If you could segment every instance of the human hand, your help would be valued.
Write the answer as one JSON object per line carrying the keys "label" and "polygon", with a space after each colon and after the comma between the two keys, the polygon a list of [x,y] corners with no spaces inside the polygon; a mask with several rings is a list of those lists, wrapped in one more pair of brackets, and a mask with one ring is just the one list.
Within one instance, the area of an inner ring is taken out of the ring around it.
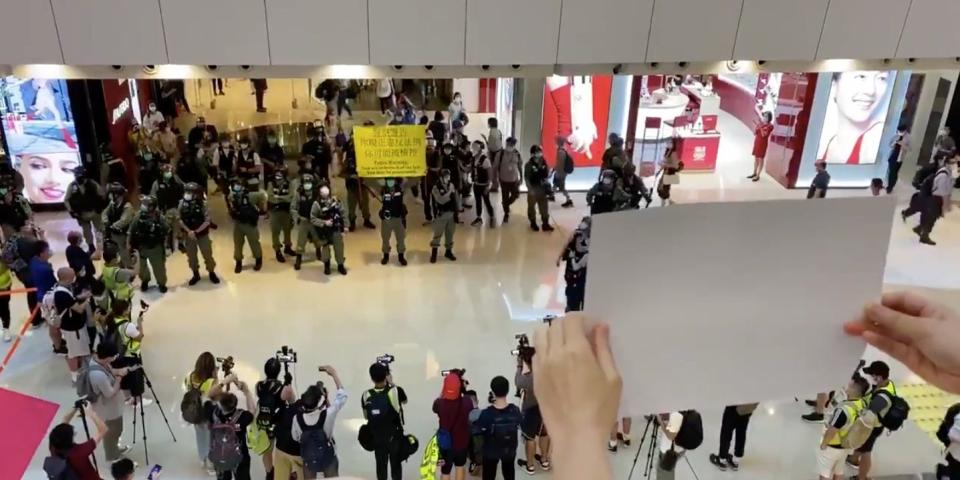
{"label": "human hand", "polygon": [[189,239],[194,240],[196,239],[196,232],[192,231],[188,231],[187,234]]}
{"label": "human hand", "polygon": [[534,383],[545,423],[550,426],[553,439],[576,438],[586,432],[590,442],[601,445],[616,417],[622,390],[622,380],[611,353],[609,342],[609,326],[600,324],[587,329],[584,316],[578,313],[572,313],[548,326],[541,327],[535,332],[534,339],[536,354],[533,358]]}
{"label": "human hand", "polygon": [[249,393],[249,388],[247,382],[237,381],[236,384],[239,389],[246,394],[247,393]]}
{"label": "human hand", "polygon": [[943,305],[929,300],[923,296],[910,292],[897,292],[883,295],[879,304],[875,303],[866,306],[859,317],[845,324],[844,329],[848,334],[861,337],[870,344],[893,357],[930,383],[951,393],[960,393],[960,351],[956,348],[960,343],[960,315]]}

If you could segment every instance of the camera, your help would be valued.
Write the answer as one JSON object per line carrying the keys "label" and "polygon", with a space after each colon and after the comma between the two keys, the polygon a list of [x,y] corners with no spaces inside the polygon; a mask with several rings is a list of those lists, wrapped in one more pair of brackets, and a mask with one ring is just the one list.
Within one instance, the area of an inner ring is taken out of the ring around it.
{"label": "camera", "polygon": [[376,362],[384,365],[388,365],[392,364],[395,360],[395,356],[391,354],[386,354],[379,356],[376,358]]}
{"label": "camera", "polygon": [[89,404],[89,400],[87,400],[86,396],[84,396],[75,401],[74,405],[74,409],[75,408],[79,410],[83,410],[85,406]]}
{"label": "camera", "polygon": [[461,381],[465,382],[464,378],[466,370],[462,368],[457,369],[441,370],[441,376],[446,377],[448,374],[453,373],[460,377]]}
{"label": "camera", "polygon": [[233,369],[235,366],[235,362],[233,356],[228,356],[226,357],[216,357],[215,359],[217,363],[223,372],[225,377],[231,374]]}
{"label": "camera", "polygon": [[286,364],[293,363],[297,363],[297,352],[285,345],[276,352],[276,359],[280,362]]}
{"label": "camera", "polygon": [[529,337],[523,333],[514,335],[518,343],[516,348],[511,351],[511,355],[515,356],[519,359],[529,360],[535,354],[535,348],[530,346]]}

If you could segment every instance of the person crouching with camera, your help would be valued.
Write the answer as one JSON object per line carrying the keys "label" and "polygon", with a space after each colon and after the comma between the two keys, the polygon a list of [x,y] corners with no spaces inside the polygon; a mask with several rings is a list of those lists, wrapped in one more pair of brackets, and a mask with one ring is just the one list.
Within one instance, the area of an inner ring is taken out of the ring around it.
{"label": "person crouching with camera", "polygon": [[[303,476],[298,472],[297,478],[315,479],[322,474],[324,478],[339,477],[339,461],[336,455],[334,439],[333,435],[336,417],[347,402],[348,396],[335,369],[331,366],[320,366],[319,371],[330,375],[337,387],[332,402],[326,387],[322,381],[310,386],[299,399],[298,406],[289,417],[290,422],[288,431],[283,425],[278,430],[278,449],[281,436],[289,435],[291,442],[299,445],[299,454],[303,470]],[[281,475],[274,478],[288,478]]]}
{"label": "person crouching with camera", "polygon": [[[238,380],[236,374],[230,374],[211,388],[208,400],[204,402],[204,415],[210,425],[211,435],[211,445],[208,457],[216,472],[217,480],[249,480],[251,460],[247,443],[247,429],[254,421],[255,404],[253,395],[246,383]],[[245,411],[238,409],[238,397],[232,393],[225,391],[232,383],[243,393],[246,403]]]}
{"label": "person crouching with camera", "polygon": [[[549,435],[543,421],[538,401],[534,391],[534,376],[532,369],[533,348],[529,347],[519,350],[517,357],[518,361],[515,382],[522,395],[521,409],[523,414],[523,420],[521,426],[524,442],[526,458],[524,466],[527,474],[535,474],[537,462],[542,470],[549,471],[551,467],[550,459],[551,451],[551,444]],[[537,455],[538,445],[540,453]]]}

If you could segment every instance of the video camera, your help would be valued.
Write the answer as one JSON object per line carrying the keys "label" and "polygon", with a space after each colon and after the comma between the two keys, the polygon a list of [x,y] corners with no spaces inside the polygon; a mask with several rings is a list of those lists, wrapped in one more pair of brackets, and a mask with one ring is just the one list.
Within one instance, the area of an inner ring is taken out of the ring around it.
{"label": "video camera", "polygon": [[285,345],[280,348],[276,353],[276,359],[280,362],[284,364],[297,363],[297,352]]}
{"label": "video camera", "polygon": [[384,365],[388,365],[392,364],[395,360],[395,356],[391,354],[386,354],[379,356],[376,358],[376,362]]}
{"label": "video camera", "polygon": [[235,362],[233,356],[229,356],[225,357],[217,357],[214,359],[223,372],[225,377],[231,374],[233,369],[235,366]]}
{"label": "video camera", "polygon": [[523,360],[530,361],[535,353],[535,348],[530,345],[529,337],[523,333],[514,335],[518,342],[517,347],[510,352],[512,356],[518,357],[518,361]]}

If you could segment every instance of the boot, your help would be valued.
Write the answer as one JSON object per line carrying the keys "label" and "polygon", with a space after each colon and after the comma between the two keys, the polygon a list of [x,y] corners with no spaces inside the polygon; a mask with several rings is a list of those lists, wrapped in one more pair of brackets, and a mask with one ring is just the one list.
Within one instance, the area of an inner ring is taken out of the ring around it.
{"label": "boot", "polygon": [[404,254],[400,253],[399,255],[398,253],[398,261],[401,266],[407,266],[408,263],[406,259],[405,258]]}
{"label": "boot", "polygon": [[434,246],[431,250],[430,263],[436,263],[438,254],[438,248]]}
{"label": "boot", "polygon": [[451,261],[455,261],[458,259],[457,258],[452,251],[452,249],[447,249],[445,252],[444,257]]}
{"label": "boot", "polygon": [[283,253],[287,256],[295,256],[296,252],[292,249],[292,247],[288,245],[284,248]]}
{"label": "boot", "polygon": [[209,274],[209,278],[212,283],[214,284],[218,284],[220,283],[220,279],[215,272],[211,271]]}
{"label": "boot", "polygon": [[331,266],[330,261],[326,261],[325,263],[324,261],[324,274],[326,275],[330,275],[331,273]]}
{"label": "boot", "polygon": [[356,229],[356,222],[354,221],[350,221],[349,224],[348,231],[350,232],[354,232]]}
{"label": "boot", "polygon": [[295,264],[294,266],[295,270],[300,270],[302,266],[302,255],[298,254],[296,256]]}
{"label": "boot", "polygon": [[509,222],[509,216],[510,216],[509,212],[505,212],[504,215],[503,219],[503,223],[506,224]]}
{"label": "boot", "polygon": [[342,275],[347,275],[347,270],[343,264],[338,264],[337,271]]}
{"label": "boot", "polygon": [[381,261],[380,260],[381,265],[386,265],[389,261],[389,253],[383,253]]}
{"label": "boot", "polygon": [[375,229],[376,227],[369,219],[365,219],[363,222],[363,226],[368,229]]}
{"label": "boot", "polygon": [[161,294],[163,294],[167,293],[168,289],[166,286],[167,285],[159,285],[158,288]]}
{"label": "boot", "polygon": [[149,289],[149,282],[147,281],[143,281],[141,284],[141,289],[140,287],[141,292],[147,292]]}
{"label": "boot", "polygon": [[571,199],[567,199],[561,206],[561,207],[566,208],[570,208],[574,206],[574,204],[572,200]]}
{"label": "boot", "polygon": [[235,263],[235,267],[234,271],[238,274],[242,272],[243,267],[242,266],[242,261],[240,260],[236,260]]}
{"label": "boot", "polygon": [[201,278],[198,270],[192,270],[193,274],[191,278],[188,283],[189,286],[193,286],[197,284],[200,280]]}
{"label": "boot", "polygon": [[546,232],[550,232],[554,231],[554,229],[551,225],[547,224],[544,224],[541,229],[542,231]]}
{"label": "boot", "polygon": [[255,263],[254,270],[256,271],[260,271],[262,267],[263,262],[262,257],[259,257],[255,259]]}
{"label": "boot", "polygon": [[315,259],[319,261],[322,257],[321,250],[320,246],[315,249]]}
{"label": "boot", "polygon": [[539,232],[540,230],[539,226],[534,222],[530,222],[530,229],[535,232]]}
{"label": "boot", "polygon": [[275,251],[276,260],[281,263],[285,263],[285,258],[283,254],[282,250],[279,249]]}

